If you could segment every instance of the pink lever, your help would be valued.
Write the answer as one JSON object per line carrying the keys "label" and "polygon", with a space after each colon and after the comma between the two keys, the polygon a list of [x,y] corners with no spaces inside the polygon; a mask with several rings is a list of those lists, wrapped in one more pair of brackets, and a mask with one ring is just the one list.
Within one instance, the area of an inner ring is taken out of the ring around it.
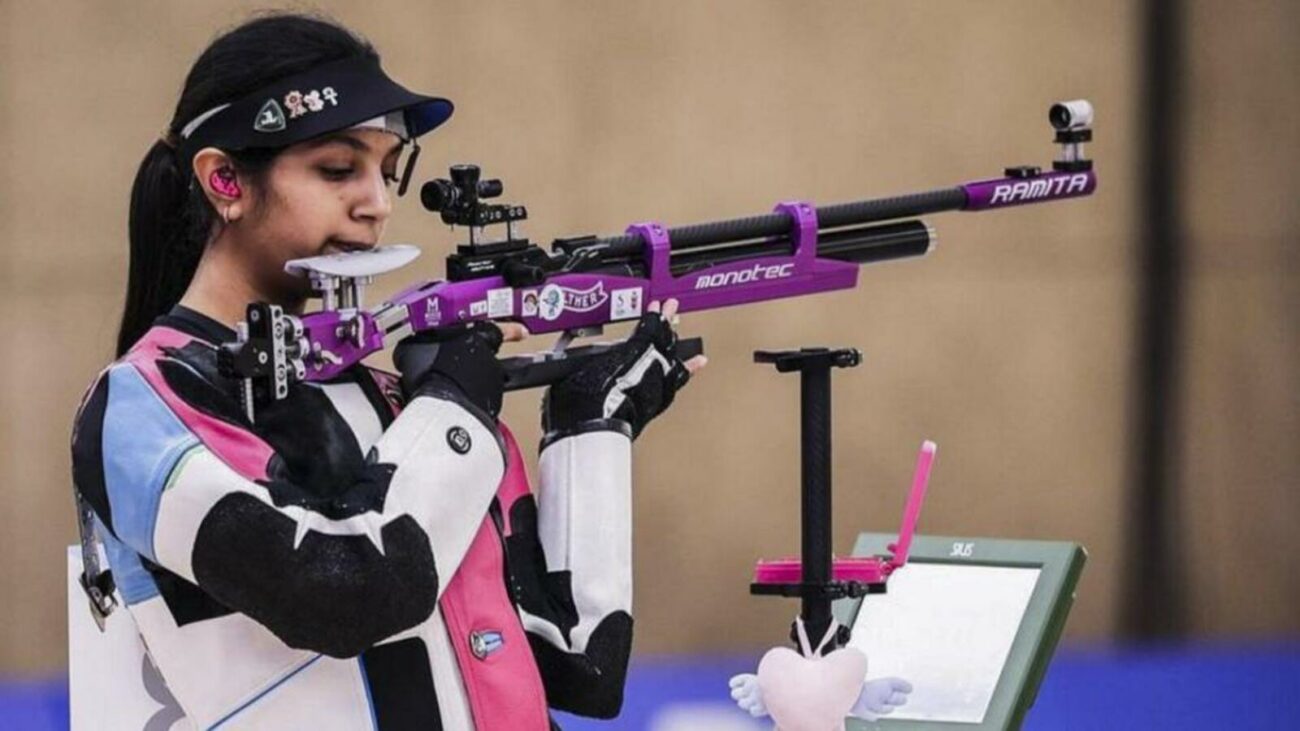
{"label": "pink lever", "polygon": [[905,509],[898,542],[889,545],[888,549],[892,555],[889,562],[895,569],[906,564],[914,531],[923,503],[937,447],[934,442],[926,440],[922,445],[918,456],[911,489]]}
{"label": "pink lever", "polygon": [[[912,540],[924,500],[937,448],[934,442],[928,440],[923,443],[919,452],[911,488],[905,508],[897,542],[887,545],[891,556],[885,561],[880,556],[858,557],[833,557],[832,580],[841,582],[856,581],[863,584],[883,584],[892,572],[906,564]],[[753,582],[759,584],[794,584],[802,581],[802,565],[798,556],[773,560],[759,560],[755,568]]]}
{"label": "pink lever", "polygon": [[[832,580],[838,582],[855,581],[862,584],[874,584],[883,583],[892,569],[889,565],[882,563],[879,557],[833,557]],[[795,584],[802,581],[802,565],[798,557],[770,560],[759,560],[755,568],[753,582],[761,584]]]}

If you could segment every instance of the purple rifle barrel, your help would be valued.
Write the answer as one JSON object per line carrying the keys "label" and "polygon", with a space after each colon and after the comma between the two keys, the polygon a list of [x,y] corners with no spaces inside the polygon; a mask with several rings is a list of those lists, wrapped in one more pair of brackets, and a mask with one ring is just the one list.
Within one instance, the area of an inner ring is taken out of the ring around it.
{"label": "purple rifle barrel", "polygon": [[[852,225],[885,221],[953,210],[976,211],[1086,196],[1095,192],[1097,182],[1095,173],[1090,170],[1078,172],[1051,172],[1016,178],[1008,177],[972,182],[952,187],[893,197],[830,205],[816,208],[818,229],[831,229]],[[671,228],[667,232],[673,249],[678,251],[738,241],[784,235],[790,232],[790,218],[781,212]],[[632,233],[614,237],[560,242],[559,247],[568,254],[577,249],[600,247],[603,255],[612,258],[637,256],[643,253],[644,244],[640,236]]]}
{"label": "purple rifle barrel", "polygon": [[[951,210],[976,211],[1091,195],[1097,185],[1094,171],[1035,174],[972,182],[947,189],[814,208],[810,203],[784,202],[772,214],[668,229],[654,223],[633,224],[624,236],[556,242],[559,251],[593,250],[610,268],[558,273],[537,287],[513,288],[500,275],[454,282],[421,282],[394,296],[388,305],[406,308],[411,328],[417,331],[488,319],[516,319],[536,334],[585,327],[638,317],[645,303],[675,297],[682,313],[849,288],[856,284],[858,264],[924,254],[932,243],[929,228],[917,221],[835,231],[851,225],[882,222]],[[323,314],[304,318],[310,339],[334,355],[333,362],[316,361],[308,367],[307,380],[327,380],[361,358],[383,347],[372,312],[361,312],[366,342],[356,344],[339,331],[338,323]],[[705,247],[739,242],[738,246]]]}

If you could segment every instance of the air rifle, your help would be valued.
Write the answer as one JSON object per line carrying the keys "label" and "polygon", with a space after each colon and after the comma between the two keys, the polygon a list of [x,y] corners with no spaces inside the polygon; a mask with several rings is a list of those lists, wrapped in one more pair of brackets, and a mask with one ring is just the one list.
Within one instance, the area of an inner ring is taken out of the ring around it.
{"label": "air rifle", "polygon": [[[894,197],[817,207],[806,201],[782,201],[768,214],[671,228],[652,221],[631,224],[622,235],[603,238],[587,236],[554,240],[550,252],[516,235],[517,223],[528,218],[523,205],[486,203],[504,192],[500,180],[484,180],[477,165],[453,165],[449,177],[424,184],[420,200],[448,225],[469,227],[468,241],[446,258],[446,279],[414,284],[373,309],[363,306],[364,289],[378,275],[406,265],[420,253],[416,247],[402,245],[290,261],[285,270],[307,277],[322,300],[322,310],[298,316],[266,303],[250,303],[236,341],[222,346],[219,360],[224,374],[242,379],[242,404],[251,421],[257,404],[284,398],[292,381],[328,381],[370,355],[416,332],[465,326],[476,321],[507,320],[523,323],[533,334],[562,332],[552,351],[504,359],[508,391],[545,385],[559,380],[611,345],[570,346],[575,337],[598,334],[606,323],[639,318],[649,302],[676,298],[680,312],[698,311],[855,287],[859,265],[926,254],[936,238],[933,228],[915,217],[946,211],[980,211],[1091,195],[1098,184],[1091,160],[1084,158],[1083,144],[1091,141],[1092,107],[1086,100],[1055,103],[1048,112],[1060,152],[1049,172],[1033,166],[1007,167],[1002,177]],[[678,345],[683,359],[702,351],[700,339],[686,339]],[[487,229],[504,226],[504,239],[487,240]]]}

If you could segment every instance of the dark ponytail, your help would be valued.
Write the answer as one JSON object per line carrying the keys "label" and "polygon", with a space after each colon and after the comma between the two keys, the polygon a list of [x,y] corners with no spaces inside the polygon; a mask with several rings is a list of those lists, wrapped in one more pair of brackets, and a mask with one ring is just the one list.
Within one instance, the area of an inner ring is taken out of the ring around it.
{"label": "dark ponytail", "polygon": [[117,345],[119,358],[147,330],[154,318],[178,302],[194,273],[202,250],[202,242],[189,243],[186,227],[181,222],[189,195],[187,179],[179,169],[174,149],[161,139],[154,144],[141,163],[132,188],[128,231],[130,247],[127,295]]}
{"label": "dark ponytail", "polygon": [[[152,146],[139,167],[131,192],[129,219],[130,258],[126,299],[116,349],[119,358],[148,330],[155,318],[173,308],[189,286],[218,215],[193,177],[189,160],[179,160],[175,149],[182,128],[205,111],[237,99],[269,83],[332,61],[359,56],[379,58],[371,44],[329,19],[309,15],[276,13],[258,16],[217,37],[199,57],[188,74],[166,135]],[[239,173],[256,182],[280,150],[264,149],[229,153]]]}

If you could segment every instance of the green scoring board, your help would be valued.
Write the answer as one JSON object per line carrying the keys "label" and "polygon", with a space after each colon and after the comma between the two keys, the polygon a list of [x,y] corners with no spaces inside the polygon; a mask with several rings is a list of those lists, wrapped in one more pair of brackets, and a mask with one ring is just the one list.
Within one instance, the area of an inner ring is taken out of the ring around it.
{"label": "green scoring board", "polygon": [[[943,703],[922,699],[925,689],[915,687],[908,704],[872,723],[849,717],[846,728],[850,731],[964,731],[1020,728],[1034,700],[1066,622],[1087,554],[1083,547],[1075,543],[1040,541],[915,535],[907,564],[890,578],[888,594],[836,601],[834,611],[839,622],[854,629],[854,645],[861,644],[868,657],[868,678],[881,677],[907,659],[890,657],[891,652],[905,653],[904,647],[888,647],[891,641],[905,644],[910,637],[923,639],[928,628],[913,626],[952,610],[965,622],[977,621],[980,629],[954,641],[934,640],[925,651],[914,653],[930,665],[930,677],[958,678],[959,685],[963,663],[986,668],[976,680],[984,686],[972,692],[975,699],[961,698],[945,712]],[[855,544],[853,556],[885,555],[895,535],[863,532]],[[983,608],[973,599],[971,610],[961,617],[963,596],[947,596],[986,586]],[[983,645],[983,657],[963,657],[970,644]],[[874,641],[868,619],[887,626]],[[1004,657],[994,685],[987,669]],[[863,604],[888,600],[891,604],[870,605],[863,613]],[[974,638],[988,626],[989,638]],[[854,627],[860,617],[864,626]],[[872,641],[882,645],[873,650]]]}

